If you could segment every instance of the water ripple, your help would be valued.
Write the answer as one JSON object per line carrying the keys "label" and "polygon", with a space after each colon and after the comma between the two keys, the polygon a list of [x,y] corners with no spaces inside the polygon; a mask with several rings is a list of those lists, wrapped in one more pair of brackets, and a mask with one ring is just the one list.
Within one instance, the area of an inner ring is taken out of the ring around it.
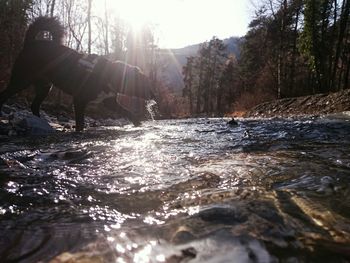
{"label": "water ripple", "polygon": [[321,117],[298,119],[239,119],[239,126],[227,126],[225,119],[195,119],[148,122],[138,129],[130,126],[99,128],[80,134],[60,134],[42,138],[16,138],[1,143],[0,158],[0,256],[5,261],[44,262],[56,257],[56,262],[67,262],[62,259],[69,258],[76,262],[83,259],[91,259],[121,262],[181,262],[226,261],[236,257],[238,262],[310,261],[324,262],[335,261],[344,262],[349,259],[350,231],[350,122],[346,119]]}

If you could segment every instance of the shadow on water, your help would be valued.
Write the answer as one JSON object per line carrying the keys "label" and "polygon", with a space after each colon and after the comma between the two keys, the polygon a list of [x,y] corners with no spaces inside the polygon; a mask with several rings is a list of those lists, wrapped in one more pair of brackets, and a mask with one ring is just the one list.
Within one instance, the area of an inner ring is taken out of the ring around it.
{"label": "shadow on water", "polygon": [[84,133],[62,133],[47,137],[6,138],[0,141],[0,258],[5,262],[35,262],[39,261],[66,262],[80,262],[84,260],[92,262],[131,262],[231,262],[233,258],[238,262],[276,262],[280,260],[288,262],[346,262],[350,260],[350,123],[348,119],[326,118],[306,118],[302,119],[254,119],[240,120],[238,126],[228,126],[224,119],[198,119],[150,122],[137,129],[130,126],[92,129]]}

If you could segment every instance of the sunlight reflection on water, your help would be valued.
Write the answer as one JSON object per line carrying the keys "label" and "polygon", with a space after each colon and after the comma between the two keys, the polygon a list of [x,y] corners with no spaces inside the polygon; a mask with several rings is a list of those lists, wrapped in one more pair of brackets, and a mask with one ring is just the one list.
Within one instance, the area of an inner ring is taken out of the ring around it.
{"label": "sunlight reflection on water", "polygon": [[[0,238],[0,254],[14,261],[20,251],[35,251],[25,259],[30,263],[45,259],[49,260],[59,252],[83,250],[117,262],[146,262],[226,260],[235,256],[244,261],[252,254],[257,259],[272,261],[277,259],[292,260],[299,256],[289,256],[292,250],[302,258],[306,255],[315,261],[325,258],[343,259],[342,248],[350,244],[349,207],[350,195],[350,145],[349,122],[342,120],[313,119],[295,120],[289,119],[239,120],[239,127],[228,127],[224,119],[195,119],[191,120],[147,122],[139,129],[130,126],[92,130],[83,135],[62,134],[56,138],[47,138],[36,141],[24,138],[19,140],[11,151],[0,151],[1,186],[0,193],[0,229],[6,238]],[[1,142],[2,149],[9,149],[8,142]],[[34,233],[37,241],[28,246]]]}

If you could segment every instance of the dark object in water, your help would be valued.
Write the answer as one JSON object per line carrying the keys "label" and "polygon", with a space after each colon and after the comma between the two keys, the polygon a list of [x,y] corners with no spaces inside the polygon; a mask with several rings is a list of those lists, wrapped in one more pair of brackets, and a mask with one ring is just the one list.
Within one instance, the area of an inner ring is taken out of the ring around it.
{"label": "dark object in water", "polygon": [[[119,97],[117,94],[117,98],[114,96],[105,98],[102,102],[105,107],[110,110],[117,112],[121,115],[124,116],[130,120],[135,126],[139,126],[141,123],[141,121],[138,117],[137,119],[138,114],[132,114],[132,111],[134,111],[134,109],[130,109],[130,107],[125,107],[123,103],[119,103],[118,101],[118,97]],[[144,110],[146,110],[146,106],[144,104]],[[131,98],[132,100],[132,97],[128,97]]]}
{"label": "dark object in water", "polygon": [[214,207],[212,208],[206,209],[201,211],[197,214],[198,218],[199,216],[203,221],[210,222],[217,224],[221,224],[232,225],[238,224],[246,221],[247,217],[235,209],[233,208]]}
{"label": "dark object in water", "polygon": [[238,123],[233,117],[231,120],[227,122],[227,125],[237,126],[238,124]]}

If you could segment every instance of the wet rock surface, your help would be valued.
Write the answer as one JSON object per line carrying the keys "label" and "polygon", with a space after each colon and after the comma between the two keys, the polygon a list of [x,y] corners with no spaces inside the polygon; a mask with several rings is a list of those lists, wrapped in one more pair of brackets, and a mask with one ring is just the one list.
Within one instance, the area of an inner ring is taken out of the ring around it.
{"label": "wet rock surface", "polygon": [[[41,114],[40,118],[32,114],[29,110],[30,107],[25,102],[21,101],[17,103],[15,102],[8,105],[4,105],[0,117],[0,139],[6,139],[7,137],[20,136],[45,136],[57,132],[66,132],[64,131],[74,132],[75,124],[73,113],[73,111],[62,106],[50,105],[44,105],[40,113]],[[87,115],[85,118],[86,128],[93,127],[120,126],[129,124],[129,121],[114,114],[107,110],[99,108],[95,106],[88,108]]]}

